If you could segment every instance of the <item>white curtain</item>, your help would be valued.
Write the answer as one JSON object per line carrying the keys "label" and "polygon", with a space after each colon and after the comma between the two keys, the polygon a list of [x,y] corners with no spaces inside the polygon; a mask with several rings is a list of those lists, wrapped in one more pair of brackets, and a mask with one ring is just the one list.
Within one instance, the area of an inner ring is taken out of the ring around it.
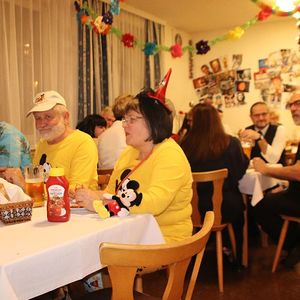
{"label": "white curtain", "polygon": [[35,143],[35,132],[32,117],[25,118],[26,112],[31,108],[34,95],[40,91],[49,90],[55,90],[62,94],[66,100],[74,122],[76,114],[77,92],[77,44],[76,15],[72,0],[0,0],[0,81],[1,101],[0,118],[14,125],[28,137],[33,147]]}
{"label": "white curtain", "polygon": [[[117,96],[127,94],[135,95],[144,87],[145,77],[145,56],[143,52],[139,47],[129,48],[125,46],[115,34],[108,34],[108,59],[109,81],[109,94],[112,102]],[[122,10],[119,16],[115,16],[113,26],[119,29],[123,34],[128,33],[132,34],[138,41],[145,41],[145,19]]]}
{"label": "white curtain", "polygon": [[[73,0],[0,0],[0,88],[1,94],[0,119],[8,122],[14,125],[28,137],[31,144],[34,148],[36,140],[33,117],[25,118],[26,112],[31,108],[34,95],[39,92],[47,90],[56,90],[64,96],[71,114],[72,127],[77,124],[78,84],[78,56],[77,19]],[[107,47],[108,65],[109,101],[112,105],[115,98],[122,94],[136,94],[145,84],[145,55],[140,47],[126,48],[115,34],[107,34]],[[128,12],[121,10],[121,14],[114,17],[113,26],[119,29],[124,33],[132,33],[139,42],[145,42],[146,32],[145,19]],[[97,100],[97,111],[101,106],[101,99]],[[153,79],[153,66],[151,62],[150,71]],[[94,78],[101,82],[102,78]],[[152,81],[150,86],[155,87]],[[150,61],[154,60],[151,55]],[[99,97],[100,93],[96,93]]]}
{"label": "white curtain", "polygon": [[[80,63],[83,67],[82,74],[79,78],[79,102],[80,108],[79,113],[81,117],[95,107],[97,113],[102,108],[108,104],[112,105],[115,98],[121,95],[136,94],[146,86],[154,88],[157,82],[161,79],[160,72],[160,54],[148,57],[146,66],[146,57],[143,51],[143,46],[147,39],[150,43],[156,40],[160,45],[162,42],[163,30],[163,26],[136,15],[125,10],[121,9],[120,15],[114,15],[113,22],[113,27],[120,35],[128,33],[133,35],[138,44],[131,48],[126,47],[122,42],[120,36],[112,32],[106,36],[107,42],[103,48],[100,47],[104,41],[96,33],[92,33],[88,36],[92,42],[86,42],[85,30],[83,36],[79,36],[79,43],[83,44],[83,48],[79,54],[79,59]],[[103,11],[103,1],[99,0],[87,0],[90,8],[98,15],[102,15]],[[84,86],[84,82],[89,82],[91,86]],[[110,9],[106,4],[106,11]],[[85,57],[88,55],[90,60]],[[106,67],[108,71],[106,74]]]}

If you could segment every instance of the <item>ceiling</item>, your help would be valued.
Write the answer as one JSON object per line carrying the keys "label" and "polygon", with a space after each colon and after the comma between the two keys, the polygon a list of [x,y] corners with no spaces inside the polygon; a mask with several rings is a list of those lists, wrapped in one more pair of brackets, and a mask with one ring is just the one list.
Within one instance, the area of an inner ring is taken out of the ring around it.
{"label": "ceiling", "polygon": [[126,0],[124,4],[143,11],[165,21],[167,24],[191,34],[195,33],[235,27],[243,24],[255,16],[260,10],[258,6],[250,0]]}

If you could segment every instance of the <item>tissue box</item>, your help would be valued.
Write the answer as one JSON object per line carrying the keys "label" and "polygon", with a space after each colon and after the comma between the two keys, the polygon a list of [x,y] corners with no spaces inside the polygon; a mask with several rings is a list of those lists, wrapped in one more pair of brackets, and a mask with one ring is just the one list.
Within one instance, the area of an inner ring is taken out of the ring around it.
{"label": "tissue box", "polygon": [[31,200],[27,200],[25,201],[15,202],[11,202],[3,204],[0,204],[0,218],[3,223],[10,224],[18,223],[31,220],[32,215],[32,211],[33,201]]}

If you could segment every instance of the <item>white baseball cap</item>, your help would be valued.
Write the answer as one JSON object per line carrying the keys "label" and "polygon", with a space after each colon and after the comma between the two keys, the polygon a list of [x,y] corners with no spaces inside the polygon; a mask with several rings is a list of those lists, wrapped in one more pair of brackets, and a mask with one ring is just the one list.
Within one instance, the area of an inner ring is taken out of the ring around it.
{"label": "white baseball cap", "polygon": [[33,101],[34,105],[32,109],[28,112],[26,116],[27,116],[34,112],[40,112],[47,111],[53,108],[56,104],[60,104],[66,106],[66,104],[65,100],[58,92],[54,91],[47,91],[39,93],[38,93],[35,97]]}

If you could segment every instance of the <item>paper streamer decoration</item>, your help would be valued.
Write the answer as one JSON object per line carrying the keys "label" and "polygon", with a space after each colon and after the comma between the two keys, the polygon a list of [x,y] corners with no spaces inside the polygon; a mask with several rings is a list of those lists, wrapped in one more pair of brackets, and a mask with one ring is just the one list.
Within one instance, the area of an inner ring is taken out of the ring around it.
{"label": "paper streamer decoration", "polygon": [[115,0],[111,0],[110,5],[110,10],[101,16],[97,15],[88,5],[85,1],[82,7],[78,1],[74,1],[75,8],[77,12],[77,15],[82,24],[87,26],[97,34],[105,35],[109,33],[115,34],[118,37],[125,47],[131,48],[136,47],[140,48],[146,56],[154,55],[161,51],[165,51],[170,52],[173,58],[180,58],[186,52],[190,52],[192,55],[195,51],[195,48],[190,44],[183,47],[179,44],[175,44],[170,46],[158,45],[154,42],[145,42],[137,39],[132,33],[128,32],[124,33],[119,29],[113,26],[113,18],[115,15],[119,15],[120,11],[119,1]]}
{"label": "paper streamer decoration", "polygon": [[113,27],[113,17],[120,14],[120,4],[121,0],[111,0],[110,5],[110,10],[101,16],[98,15],[90,8],[86,2],[81,6],[78,1],[74,2],[78,17],[81,21],[82,24],[88,26],[89,29],[94,31],[95,33],[105,35],[109,33],[115,34],[118,37],[125,47],[133,48],[136,47],[140,48],[146,56],[154,55],[161,51],[169,51],[173,58],[180,58],[186,52],[203,55],[210,51],[213,46],[218,43],[227,40],[240,40],[247,30],[258,22],[264,21],[272,15],[282,17],[291,16],[295,13],[300,11],[300,4],[296,5],[291,11],[281,11],[274,1],[272,7],[263,1],[257,0],[252,0],[260,9],[259,13],[254,17],[243,24],[234,28],[223,35],[215,37],[215,38],[209,41],[205,40],[201,40],[196,43],[195,47],[190,43],[186,46],[183,47],[179,44],[175,44],[170,46],[158,45],[154,42],[146,42],[136,39],[133,34],[129,32],[123,33],[120,29]]}

